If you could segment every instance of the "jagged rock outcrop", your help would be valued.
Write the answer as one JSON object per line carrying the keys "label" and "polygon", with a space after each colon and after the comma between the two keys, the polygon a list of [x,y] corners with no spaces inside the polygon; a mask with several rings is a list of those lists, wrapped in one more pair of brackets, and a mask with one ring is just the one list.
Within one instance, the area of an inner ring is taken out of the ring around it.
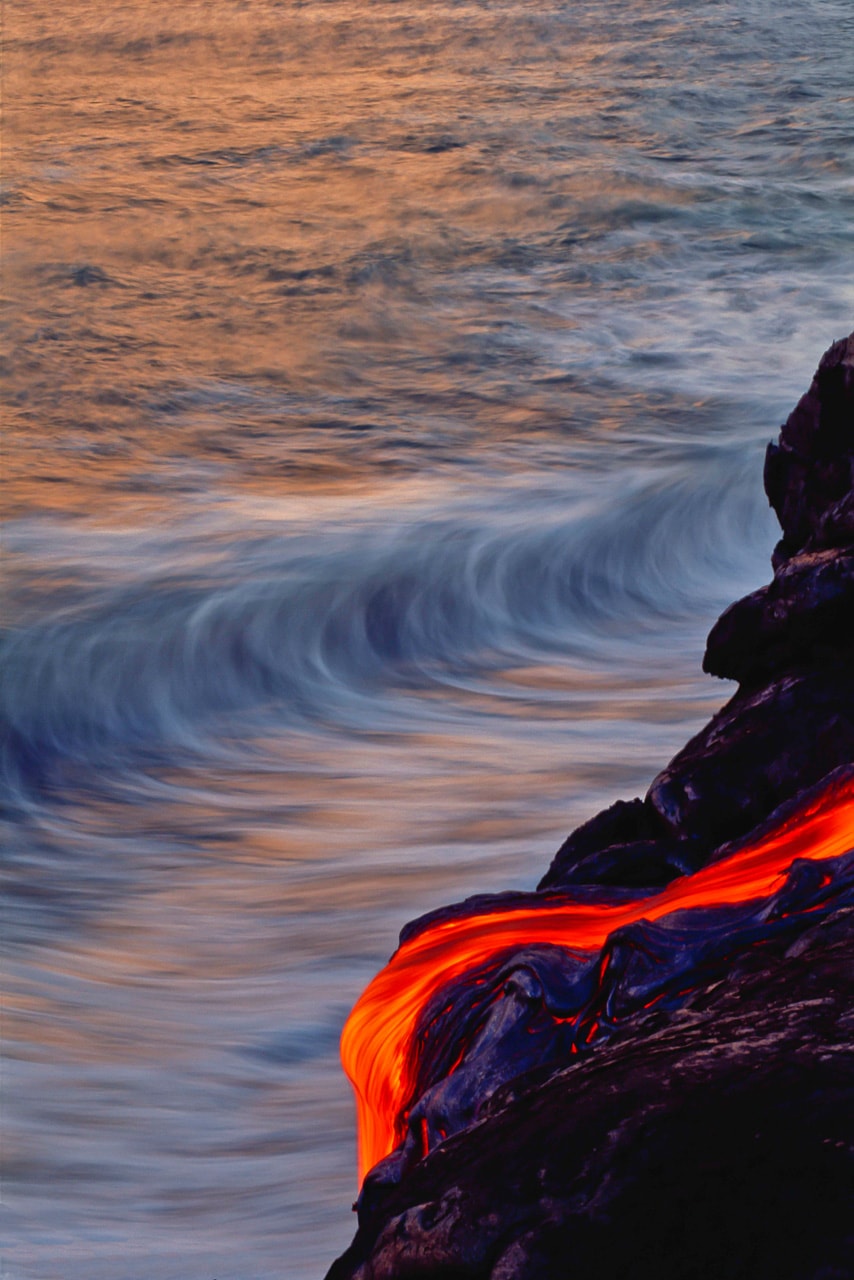
{"label": "jagged rock outcrop", "polygon": [[824,354],[810,388],[781,428],[778,443],[767,446],[765,491],[781,523],[783,537],[773,552],[774,580],[728,608],[711,630],[703,662],[704,671],[740,682],[738,692],[656,777],[643,801],[620,802],[575,832],[559,850],[539,887],[552,889],[585,883],[658,885],[700,866],[720,845],[747,833],[782,803],[854,757],[854,334],[837,342]]}
{"label": "jagged rock outcrop", "polygon": [[798,551],[851,544],[852,536],[852,492],[854,488],[854,334],[833,344],[822,358],[810,387],[782,427],[778,443],[767,446],[764,481],[766,492],[784,533],[775,550],[773,560],[775,569]]}
{"label": "jagged rock outcrop", "polygon": [[[822,907],[801,893],[820,893],[829,880],[814,862],[790,874],[801,915],[795,920],[784,902],[761,904],[730,933],[723,927],[703,946],[642,924],[609,936],[585,1023],[556,1015],[556,1032],[533,1067],[516,1076],[501,1055],[512,1042],[536,1043],[546,1006],[561,1001],[560,982],[583,986],[589,971],[551,973],[547,953],[498,957],[495,978],[509,975],[501,1000],[485,1021],[442,1000],[453,1017],[473,1019],[472,1052],[456,1075],[441,1070],[417,1102],[427,1121],[430,1099],[462,1108],[462,1128],[438,1144],[389,1158],[390,1177],[369,1180],[359,1203],[359,1229],[352,1246],[332,1267],[327,1280],[562,1280],[585,1274],[663,1280],[711,1276],[763,1280],[854,1280],[854,863],[849,855]],[[619,801],[576,830],[562,845],[535,894],[477,898],[431,915],[447,920],[534,898],[550,904],[566,889],[591,903],[654,890],[725,856],[733,843],[766,828],[769,819],[843,775],[849,788],[854,755],[854,333],[828,350],[810,387],[767,452],[764,486],[784,532],[773,556],[774,581],[727,609],[710,633],[703,669],[740,682],[736,694],[655,778],[644,800]],[[611,1013],[607,1036],[589,1047],[585,1028]],[[610,973],[620,1009],[603,1004]],[[404,938],[424,928],[424,919],[404,931]],[[657,983],[674,998],[659,1001]]]}
{"label": "jagged rock outcrop", "polygon": [[738,601],[725,611],[710,633],[703,665],[706,672],[754,686],[773,674],[823,661],[836,662],[841,657],[849,664],[854,656],[854,550],[832,548],[801,553],[781,563],[771,584]]}
{"label": "jagged rock outcrop", "polygon": [[783,803],[854,758],[854,656],[841,647],[821,654],[815,666],[801,662],[760,686],[744,686],[678,754],[654,780],[645,799],[624,803],[618,820],[611,818],[617,806],[605,811],[570,836],[555,857],[538,888],[553,890],[585,883],[632,887],[657,886],[701,867],[720,845],[747,834]]}

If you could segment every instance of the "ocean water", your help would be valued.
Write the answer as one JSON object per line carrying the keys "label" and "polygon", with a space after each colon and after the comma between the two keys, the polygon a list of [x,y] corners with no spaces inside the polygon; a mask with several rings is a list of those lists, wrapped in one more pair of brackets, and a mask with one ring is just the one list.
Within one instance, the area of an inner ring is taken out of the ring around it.
{"label": "ocean water", "polygon": [[2,1274],[10,1280],[303,1280],[320,1276],[354,1231],[355,1111],[336,1053],[344,1016],[411,917],[478,890],[533,887],[566,832],[615,798],[635,796],[732,691],[699,671],[704,637],[724,605],[767,580],[776,527],[761,491],[763,449],[808,383],[822,350],[851,329],[854,312],[854,11],[849,0],[637,0],[633,4],[410,0],[6,0],[3,207],[6,320],[2,665],[4,1161]]}

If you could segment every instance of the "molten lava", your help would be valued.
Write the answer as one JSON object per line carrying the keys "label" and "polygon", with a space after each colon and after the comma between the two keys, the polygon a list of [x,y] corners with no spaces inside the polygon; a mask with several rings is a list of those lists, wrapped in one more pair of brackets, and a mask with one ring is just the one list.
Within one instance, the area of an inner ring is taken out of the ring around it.
{"label": "molten lava", "polygon": [[768,897],[788,874],[795,860],[823,861],[848,853],[854,845],[854,783],[849,775],[767,834],[747,843],[723,859],[689,876],[681,877],[653,896],[596,904],[551,899],[532,906],[530,899],[519,905],[433,922],[400,946],[386,967],[374,978],[357,1003],[342,1031],[341,1060],[355,1090],[358,1110],[360,1179],[401,1142],[405,1131],[405,1110],[414,1100],[417,1070],[416,1037],[420,1012],[446,985],[501,953],[546,943],[579,954],[597,953],[614,930],[641,920],[652,922],[685,909],[730,906]]}

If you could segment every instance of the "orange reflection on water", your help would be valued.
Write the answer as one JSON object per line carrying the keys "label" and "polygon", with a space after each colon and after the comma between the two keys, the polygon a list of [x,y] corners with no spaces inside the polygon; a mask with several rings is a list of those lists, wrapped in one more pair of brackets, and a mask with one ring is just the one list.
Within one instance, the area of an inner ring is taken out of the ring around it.
{"label": "orange reflection on water", "polygon": [[495,911],[436,923],[402,945],[361,996],[344,1027],[341,1044],[342,1062],[355,1090],[358,1112],[360,1182],[374,1165],[393,1150],[402,1138],[399,1116],[413,1096],[416,1062],[412,1051],[419,1013],[443,986],[502,951],[539,944],[558,945],[577,952],[597,952],[613,930],[644,919],[652,922],[686,908],[734,905],[769,896],[797,859],[824,860],[846,853],[854,842],[854,785],[850,779],[830,787],[823,795],[769,834],[691,876],[679,878],[657,894],[638,901],[607,904],[564,903]]}
{"label": "orange reflection on water", "polygon": [[[225,486],[260,492],[348,488],[376,477],[376,461],[409,473],[412,453],[398,447],[402,421],[420,443],[427,404],[486,430],[528,428],[537,404],[556,423],[566,418],[566,388],[532,387],[524,409],[497,383],[470,394],[474,371],[456,360],[461,339],[477,351],[501,335],[501,324],[479,286],[460,298],[460,275],[490,263],[490,246],[525,230],[534,242],[554,234],[554,202],[580,201],[594,219],[600,197],[642,200],[645,188],[609,166],[554,165],[532,151],[530,138],[551,135],[554,93],[572,76],[563,112],[588,121],[606,104],[598,64],[606,44],[575,30],[569,52],[557,56],[534,22],[521,24],[476,5],[432,7],[428,16],[344,0],[328,5],[146,3],[112,6],[81,0],[33,0],[4,14],[6,94],[3,173],[4,277],[11,339],[7,371],[5,478],[9,511],[107,512]],[[499,111],[521,121],[512,145],[492,122]],[[419,416],[406,421],[405,398],[417,383]],[[487,94],[474,102],[470,86],[479,80]]]}

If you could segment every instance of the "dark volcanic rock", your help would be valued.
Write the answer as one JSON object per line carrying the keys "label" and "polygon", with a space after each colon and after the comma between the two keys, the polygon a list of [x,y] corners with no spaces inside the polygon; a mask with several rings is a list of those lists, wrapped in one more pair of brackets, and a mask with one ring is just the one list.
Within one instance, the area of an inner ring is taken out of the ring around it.
{"label": "dark volcanic rock", "polygon": [[[853,334],[835,344],[824,354],[809,390],[801,399],[781,430],[779,443],[768,445],[765,468],[765,489],[784,531],[775,553],[775,563],[779,563],[804,548],[811,538],[828,536],[825,522],[830,512],[854,489],[854,338]],[[850,514],[842,519],[841,528],[850,528]]]}
{"label": "dark volcanic rock", "polygon": [[815,532],[806,545],[806,550],[821,550],[830,547],[842,547],[854,544],[854,488],[849,493],[828,509],[821,518]]}
{"label": "dark volcanic rock", "polygon": [[741,689],[694,739],[690,741],[653,782],[647,797],[671,832],[705,843],[707,850],[749,832],[783,802],[821,780],[835,768],[854,760],[854,667],[844,661],[787,673],[760,689]]}
{"label": "dark volcanic rock", "polygon": [[818,663],[844,655],[850,665],[854,659],[854,552],[833,549],[802,553],[783,563],[770,584],[729,607],[714,626],[708,639],[703,669],[712,674],[754,685],[778,672],[809,662]]}
{"label": "dark volcanic rock", "polygon": [[493,1096],[489,1116],[427,1157],[364,1218],[352,1247],[329,1271],[328,1280],[405,1280],[418,1277],[481,1280],[554,1280],[585,1275],[642,1280],[665,1277],[738,1277],[747,1280],[846,1280],[854,1275],[854,1033],[853,912],[844,910],[790,946],[786,955],[750,954],[733,980],[698,995],[669,1023],[650,1015],[645,1035],[608,1043],[592,1056],[543,1080],[520,1080]]}
{"label": "dark volcanic rock", "polygon": [[709,845],[698,840],[660,840],[643,840],[611,845],[576,860],[569,851],[562,856],[559,852],[537,888],[542,889],[594,885],[637,888],[660,888],[680,875],[689,874],[703,864],[708,852]]}
{"label": "dark volcanic rock", "polygon": [[654,807],[637,799],[628,802],[618,801],[572,833],[558,851],[548,871],[538,886],[539,890],[578,884],[623,885],[630,887],[651,887],[664,884],[688,870],[684,851],[676,841],[667,841],[668,831]]}
{"label": "dark volcanic rock", "polygon": [[573,864],[583,859],[590,854],[610,845],[623,845],[638,841],[650,840],[661,834],[654,826],[654,816],[639,798],[628,802],[619,800],[574,831],[561,846],[556,857]]}

